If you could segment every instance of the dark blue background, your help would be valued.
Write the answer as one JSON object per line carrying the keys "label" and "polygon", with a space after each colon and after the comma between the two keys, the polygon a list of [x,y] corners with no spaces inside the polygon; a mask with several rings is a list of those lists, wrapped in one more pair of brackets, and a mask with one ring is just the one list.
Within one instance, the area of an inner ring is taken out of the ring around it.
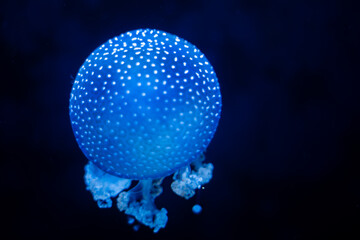
{"label": "dark blue background", "polygon": [[[75,0],[15,1],[5,0],[0,3],[1,36],[0,41],[1,69],[0,102],[0,172],[1,218],[6,221],[1,227],[10,232],[12,237],[26,238],[34,236],[55,239],[87,238],[94,239],[109,237],[120,239],[328,239],[360,239],[360,143],[359,50],[360,38],[359,11],[351,1],[312,1],[212,0],[192,1],[188,0],[136,1]],[[218,130],[206,154],[208,160],[215,164],[214,178],[196,198],[186,201],[170,192],[169,181],[165,181],[164,192],[157,200],[157,205],[168,209],[168,226],[155,235],[143,226],[137,233],[127,225],[125,215],[114,209],[99,209],[83,183],[84,165],[88,162],[75,142],[68,115],[68,102],[73,79],[85,59],[96,47],[114,36],[138,28],[155,28],[175,34],[193,43],[207,56],[218,76],[223,97],[223,111]],[[192,214],[191,208],[198,200],[203,207],[203,213],[197,216]]]}

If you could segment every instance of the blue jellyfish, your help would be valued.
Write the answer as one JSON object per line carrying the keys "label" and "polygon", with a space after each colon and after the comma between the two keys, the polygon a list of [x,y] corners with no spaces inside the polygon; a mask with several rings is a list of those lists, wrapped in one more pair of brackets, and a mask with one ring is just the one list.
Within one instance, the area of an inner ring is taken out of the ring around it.
{"label": "blue jellyfish", "polygon": [[178,195],[188,199],[194,195],[196,189],[209,182],[212,177],[213,164],[204,162],[204,153],[214,135],[220,118],[221,108],[221,93],[216,75],[208,60],[194,45],[174,35],[159,30],[139,29],[119,35],[109,40],[91,53],[79,70],[72,88],[69,107],[72,127],[78,145],[89,161],[85,168],[84,182],[101,209],[112,207],[112,198],[117,196],[117,207],[121,211],[157,232],[167,224],[167,209],[157,209],[153,200],[162,193],[161,183],[165,176],[173,175],[172,190]]}

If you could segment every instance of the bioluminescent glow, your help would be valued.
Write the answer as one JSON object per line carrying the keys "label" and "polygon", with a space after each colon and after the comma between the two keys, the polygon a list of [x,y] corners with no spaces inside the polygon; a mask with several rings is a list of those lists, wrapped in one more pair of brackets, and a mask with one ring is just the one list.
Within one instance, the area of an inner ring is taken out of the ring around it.
{"label": "bioluminescent glow", "polygon": [[192,209],[193,213],[198,214],[200,214],[202,210],[202,207],[198,204],[197,204],[193,206]]}
{"label": "bioluminescent glow", "polygon": [[[175,193],[187,199],[194,195],[196,189],[209,182],[212,177],[213,164],[204,162],[204,153],[215,133],[221,113],[221,94],[216,74],[207,59],[194,45],[174,35],[157,30],[141,29],[131,31],[109,40],[91,53],[79,70],[71,91],[70,104],[70,119],[77,142],[89,161],[85,168],[85,183],[100,207],[112,207],[111,197],[117,197],[117,207],[140,222],[150,227],[156,232],[165,226],[167,221],[167,209],[157,209],[153,200],[162,193],[161,181],[165,177],[174,173],[172,187]],[[138,184],[128,191],[132,180],[139,180]]]}

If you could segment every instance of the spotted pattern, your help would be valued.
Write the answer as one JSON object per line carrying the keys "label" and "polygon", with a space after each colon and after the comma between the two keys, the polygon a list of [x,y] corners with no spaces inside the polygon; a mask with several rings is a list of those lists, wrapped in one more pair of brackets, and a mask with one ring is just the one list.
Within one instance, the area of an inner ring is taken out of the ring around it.
{"label": "spotted pattern", "polygon": [[208,146],[216,130],[220,116],[221,108],[221,95],[216,75],[212,67],[204,55],[196,47],[185,40],[171,34],[158,30],[141,29],[131,31],[109,40],[94,51],[85,61],[78,73],[72,88],[70,100],[70,114],[71,122],[76,139],[84,154],[101,169],[119,177],[133,179],[147,179],[163,177],[188,164],[198,157]]}

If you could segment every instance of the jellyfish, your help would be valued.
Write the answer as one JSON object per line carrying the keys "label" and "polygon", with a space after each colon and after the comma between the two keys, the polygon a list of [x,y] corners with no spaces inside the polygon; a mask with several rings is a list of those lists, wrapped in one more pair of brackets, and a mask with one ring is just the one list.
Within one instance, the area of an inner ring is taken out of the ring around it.
{"label": "jellyfish", "polygon": [[[168,219],[166,208],[157,209],[155,200],[163,191],[161,184],[165,177],[173,174],[172,190],[178,195],[187,199],[191,198],[199,188],[208,183],[212,177],[213,164],[205,162],[204,153],[213,137],[217,128],[221,112],[221,96],[219,84],[213,68],[202,52],[188,41],[163,31],[151,29],[139,29],[124,33],[107,41],[91,53],[80,68],[72,87],[69,106],[69,112],[72,128],[78,145],[89,161],[85,167],[85,184],[100,208],[111,208],[115,197],[117,208],[129,216],[129,224],[133,224],[135,220],[157,232],[166,225]],[[194,212],[200,212],[202,208],[196,207]],[[137,224],[133,229],[139,229]]]}

